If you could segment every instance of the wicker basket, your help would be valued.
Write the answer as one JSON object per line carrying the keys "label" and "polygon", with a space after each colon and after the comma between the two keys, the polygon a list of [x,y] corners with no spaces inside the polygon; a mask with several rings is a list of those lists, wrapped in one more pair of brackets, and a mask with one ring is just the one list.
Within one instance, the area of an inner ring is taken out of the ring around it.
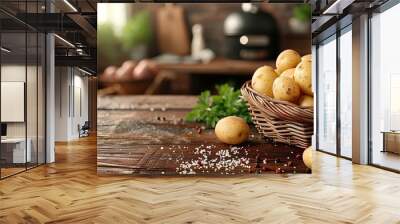
{"label": "wicker basket", "polygon": [[247,81],[241,88],[241,92],[243,96],[248,103],[249,107],[249,111],[252,117],[253,122],[260,133],[266,137],[274,141],[296,146],[301,148],[305,148],[311,145],[311,138],[313,134],[313,108],[304,108],[292,103],[278,100],[265,96],[261,95],[251,88],[251,81]]}

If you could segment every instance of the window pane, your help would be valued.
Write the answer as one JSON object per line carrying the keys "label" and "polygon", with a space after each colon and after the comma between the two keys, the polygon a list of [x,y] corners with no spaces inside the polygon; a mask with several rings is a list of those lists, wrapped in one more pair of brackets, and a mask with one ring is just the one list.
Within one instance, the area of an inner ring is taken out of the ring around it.
{"label": "window pane", "polygon": [[30,141],[26,141],[26,133],[25,104],[26,78],[27,71],[26,62],[26,33],[23,31],[19,32],[3,32],[1,35],[1,46],[8,51],[1,50],[1,65],[1,121],[2,125],[1,154],[1,172],[2,178],[25,170],[26,162],[30,162],[31,154]]}
{"label": "window pane", "polygon": [[332,153],[336,153],[336,41],[335,36],[329,40],[318,47],[318,53],[318,126],[318,146],[320,150],[326,151]]}
{"label": "window pane", "polygon": [[[384,12],[373,16],[371,20],[372,37],[371,38],[372,43],[371,56],[372,61],[371,88],[371,118],[372,124],[371,128],[372,140],[372,163],[387,167],[394,169],[400,170],[400,136],[399,132],[400,128],[400,105],[398,96],[400,95],[400,71],[398,55],[400,51],[400,46],[398,41],[400,38],[400,30],[392,27],[398,27],[398,21],[400,21],[400,3]],[[385,135],[381,132],[388,132]]]}
{"label": "window pane", "polygon": [[352,34],[351,30],[341,35],[340,40],[340,104],[341,138],[340,136],[341,144],[341,155],[347,157],[352,158]]}
{"label": "window pane", "polygon": [[28,31],[27,36],[27,44],[28,51],[27,60],[27,72],[26,89],[27,93],[26,96],[26,100],[27,108],[26,106],[27,116],[27,138],[29,145],[31,153],[29,155],[30,157],[28,161],[27,165],[28,169],[37,165],[37,160],[38,156],[37,151],[37,134],[38,130],[37,109],[37,92],[37,84],[38,76],[37,78],[38,70],[37,64],[38,60],[37,44],[38,38],[37,33],[32,31]]}
{"label": "window pane", "polygon": [[46,55],[45,50],[45,35],[39,32],[38,51],[38,56],[39,60],[38,67],[38,164],[42,164],[45,163],[45,67],[45,59]]}

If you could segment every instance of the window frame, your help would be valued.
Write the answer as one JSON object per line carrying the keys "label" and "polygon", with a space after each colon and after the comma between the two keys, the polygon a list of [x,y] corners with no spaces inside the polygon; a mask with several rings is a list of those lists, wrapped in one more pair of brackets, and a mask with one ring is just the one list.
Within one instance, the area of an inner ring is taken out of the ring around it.
{"label": "window frame", "polygon": [[[367,16],[367,32],[360,37],[367,38],[366,63],[365,67],[366,71],[366,83],[367,93],[366,100],[367,134],[366,139],[362,142],[366,144],[366,148],[361,148],[357,150],[361,150],[367,154],[366,165],[368,165],[393,172],[400,173],[400,170],[399,170],[373,163],[372,127],[372,82],[371,84],[372,76],[372,36],[371,21],[373,14],[382,13],[395,6],[400,4],[400,0],[388,0],[381,4],[373,8],[365,9],[364,11],[356,13],[355,17],[362,16]],[[348,25],[352,25],[353,15],[349,14],[337,15],[337,21],[319,33],[314,34],[313,41],[316,50],[315,57],[317,62],[318,60],[318,49],[321,42],[336,34],[336,44],[338,49],[340,46],[340,39],[341,33]],[[340,124],[340,94],[338,94],[337,110],[338,126],[336,143],[338,147],[336,154],[327,152],[323,150],[319,149],[319,141],[318,143],[319,135],[318,124],[319,120],[318,115],[318,100],[319,96],[318,91],[316,91],[315,98],[316,96],[316,107],[314,112],[316,113],[315,120],[316,123],[315,128],[315,140],[316,150],[322,152],[338,157],[354,161],[355,158],[349,158],[340,154],[340,133],[341,129]],[[316,73],[315,77],[316,89],[317,90],[319,84],[318,63],[315,66]],[[336,61],[338,67],[337,72],[337,81],[336,85],[340,85],[340,73],[341,71],[340,66],[340,62]],[[340,51],[336,52],[337,57],[340,57]],[[340,93],[340,86],[339,87],[338,93]],[[354,156],[354,149],[352,149],[353,153]],[[358,151],[359,154],[363,152]]]}
{"label": "window frame", "polygon": [[[315,111],[316,115],[315,136],[316,150],[324,153],[342,158],[348,160],[352,160],[352,158],[342,155],[341,150],[341,131],[340,106],[341,102],[340,91],[341,71],[340,62],[340,48],[341,36],[348,32],[352,32],[352,19],[351,15],[349,15],[344,17],[335,24],[325,30],[325,33],[322,33],[322,38],[319,38],[314,42],[316,55],[316,70],[315,68],[316,76],[315,74],[316,79],[315,83],[316,83],[315,93],[316,101]],[[336,41],[336,81],[336,140],[336,152],[334,153],[328,151],[320,148],[319,137],[319,114],[320,110],[319,103],[320,94],[318,92],[320,82],[319,65],[318,61],[319,57],[318,49],[322,43],[326,43],[332,41]],[[331,37],[336,36],[333,38]]]}
{"label": "window frame", "polygon": [[368,165],[379,168],[385,170],[397,173],[400,173],[400,170],[399,170],[382,165],[374,163],[373,160],[373,141],[372,118],[373,115],[372,110],[372,68],[373,70],[372,63],[372,19],[374,14],[379,14],[383,13],[391,8],[400,4],[400,0],[389,0],[377,7],[371,10],[367,11],[368,19],[368,64],[368,72],[367,76],[368,80],[368,109],[367,113],[368,121],[368,153],[367,151],[368,156],[367,161],[368,159]]}
{"label": "window frame", "polygon": [[[13,16],[14,15],[2,8],[0,3],[0,12],[10,16],[10,18],[22,24],[23,29],[16,31],[0,30],[0,45],[2,45],[2,34],[9,33],[13,33],[17,32],[25,35],[25,82],[24,117],[25,123],[24,125],[25,133],[24,137],[25,141],[25,164],[24,169],[5,176],[2,172],[2,168],[0,165],[0,181],[2,180],[38,167],[47,163],[47,109],[46,111],[47,105],[47,46],[48,42],[47,37],[47,32],[44,32],[35,28]],[[28,144],[28,134],[27,89],[28,77],[27,79],[28,71],[28,34],[32,34],[36,36],[36,59],[34,63],[36,67],[36,92],[33,94],[36,94],[36,123],[36,135],[35,137],[37,142],[36,149],[36,159],[35,163],[28,166],[27,150]],[[38,67],[42,65],[42,82],[44,90],[42,94],[44,97],[42,100],[43,105],[40,105],[43,107],[44,111],[43,117],[39,118],[39,100],[38,96],[39,90],[38,74],[39,75]],[[39,162],[39,120],[43,121],[43,142],[42,149],[43,155],[41,155],[43,162]],[[35,0],[31,2],[36,4],[36,11],[39,11],[38,5],[40,1],[39,0]],[[41,56],[44,63],[40,65],[39,60],[39,52],[44,53]],[[43,49],[39,49],[39,38],[40,34],[43,34],[40,39]],[[0,68],[4,65],[3,64],[2,55],[0,53]],[[23,1],[25,4],[25,12],[27,12],[27,2]],[[0,158],[2,151],[2,147],[0,143]],[[0,83],[2,80],[1,73],[1,68],[0,70]],[[48,9],[46,6],[46,13]],[[0,124],[2,123],[0,118]],[[1,22],[0,27],[1,29]]]}

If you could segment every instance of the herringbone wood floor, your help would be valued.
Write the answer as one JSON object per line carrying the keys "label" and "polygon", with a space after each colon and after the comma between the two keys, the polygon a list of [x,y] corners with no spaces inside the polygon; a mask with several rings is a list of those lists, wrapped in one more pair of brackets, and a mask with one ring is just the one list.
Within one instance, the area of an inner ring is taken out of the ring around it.
{"label": "herringbone wood floor", "polygon": [[284,176],[274,174],[261,176],[218,178],[166,178],[110,177],[97,177],[96,172],[96,151],[94,138],[87,138],[81,141],[57,145],[57,162],[51,165],[43,166],[19,175],[0,181],[0,223],[158,223],[368,223],[400,223],[400,175],[366,166],[353,165],[348,161],[320,153],[315,154],[313,175],[303,174]]}

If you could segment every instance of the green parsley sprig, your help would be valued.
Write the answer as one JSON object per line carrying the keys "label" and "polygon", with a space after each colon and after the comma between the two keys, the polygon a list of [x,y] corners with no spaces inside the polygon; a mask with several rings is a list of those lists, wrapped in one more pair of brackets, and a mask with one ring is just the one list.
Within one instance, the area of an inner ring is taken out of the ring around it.
{"label": "green parsley sprig", "polygon": [[241,117],[247,121],[245,122],[251,123],[251,117],[248,111],[247,105],[245,101],[240,97],[241,95],[240,90],[236,90],[228,84],[224,84],[222,85],[216,86],[217,91],[217,95],[211,95],[210,91],[205,91],[200,94],[197,105],[193,109],[193,110],[186,115],[186,120],[192,122],[196,122],[205,123],[207,127],[211,127],[214,128],[217,122],[221,119],[227,116],[237,116]]}

